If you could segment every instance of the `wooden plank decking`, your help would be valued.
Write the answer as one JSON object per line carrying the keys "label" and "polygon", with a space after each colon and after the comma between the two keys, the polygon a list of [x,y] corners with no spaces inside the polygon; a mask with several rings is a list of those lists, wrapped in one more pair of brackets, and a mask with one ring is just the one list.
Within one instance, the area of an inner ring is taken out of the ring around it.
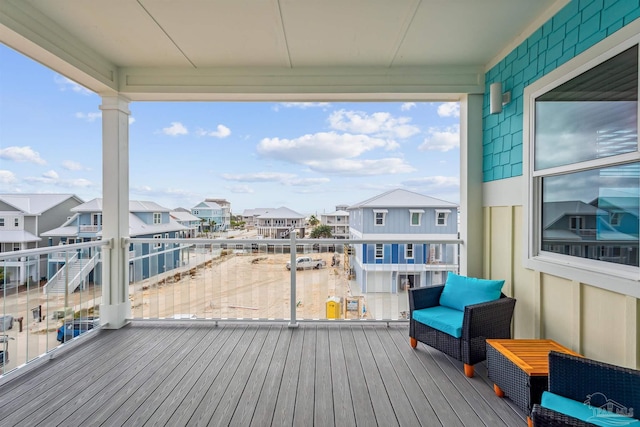
{"label": "wooden plank decking", "polygon": [[119,331],[102,330],[44,363],[0,385],[0,425],[131,426],[183,425],[286,426],[395,426],[526,426],[526,420],[509,401],[496,397],[487,378],[484,364],[476,365],[476,377],[468,380],[462,372],[462,365],[439,352],[420,344],[416,350],[410,348],[407,325],[302,324],[296,329],[289,329],[286,324],[215,324],[206,322],[171,323],[135,322]]}

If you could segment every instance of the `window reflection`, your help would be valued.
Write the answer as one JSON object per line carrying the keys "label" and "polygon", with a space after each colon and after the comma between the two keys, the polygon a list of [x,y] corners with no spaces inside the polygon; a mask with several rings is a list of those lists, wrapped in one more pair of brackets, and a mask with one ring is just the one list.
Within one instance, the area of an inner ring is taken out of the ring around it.
{"label": "window reflection", "polygon": [[634,266],[639,266],[638,248],[640,209],[640,163],[629,164],[547,177],[542,179],[543,195],[542,218],[542,250],[584,258]]}
{"label": "window reflection", "polygon": [[534,166],[536,170],[568,165],[584,161],[613,156],[636,151],[638,147],[637,138],[638,130],[637,126],[638,60],[638,47],[634,46],[584,73],[536,98],[535,111],[535,147]]}

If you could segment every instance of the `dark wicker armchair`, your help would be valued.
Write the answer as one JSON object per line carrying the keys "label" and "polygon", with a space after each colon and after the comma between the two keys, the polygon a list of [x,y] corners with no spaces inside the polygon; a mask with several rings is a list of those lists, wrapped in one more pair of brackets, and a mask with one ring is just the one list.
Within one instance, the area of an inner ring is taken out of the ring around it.
{"label": "dark wicker armchair", "polygon": [[412,347],[416,347],[418,341],[437,349],[454,358],[464,363],[465,376],[473,377],[474,373],[473,365],[486,359],[486,338],[503,339],[511,338],[511,322],[516,300],[501,294],[500,299],[489,302],[466,306],[464,311],[462,336],[458,338],[414,320],[412,311],[426,308],[438,306],[444,286],[416,288],[409,290],[410,326],[409,333]]}
{"label": "dark wicker armchair", "polygon": [[[593,398],[592,396],[606,397],[606,402],[613,403],[612,409],[623,407],[629,409],[629,417],[640,420],[640,371],[621,367],[592,360],[552,351],[549,355],[549,374],[548,391],[557,395],[582,403]],[[536,404],[533,408],[531,416],[534,426],[595,426],[593,424]],[[598,419],[604,413],[597,413],[592,420]],[[591,402],[593,406],[600,407],[600,402]],[[619,420],[621,426],[625,423]]]}

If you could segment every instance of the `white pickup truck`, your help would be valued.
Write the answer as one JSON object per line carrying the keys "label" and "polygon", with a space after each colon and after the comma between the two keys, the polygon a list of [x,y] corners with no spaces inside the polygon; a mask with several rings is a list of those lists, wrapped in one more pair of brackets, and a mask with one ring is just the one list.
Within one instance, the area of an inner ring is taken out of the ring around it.
{"label": "white pickup truck", "polygon": [[[296,258],[296,270],[311,269],[318,269],[322,268],[326,266],[326,262],[321,259],[314,259],[304,256],[306,257],[300,257]],[[287,270],[291,270],[291,263],[287,262],[286,266]]]}

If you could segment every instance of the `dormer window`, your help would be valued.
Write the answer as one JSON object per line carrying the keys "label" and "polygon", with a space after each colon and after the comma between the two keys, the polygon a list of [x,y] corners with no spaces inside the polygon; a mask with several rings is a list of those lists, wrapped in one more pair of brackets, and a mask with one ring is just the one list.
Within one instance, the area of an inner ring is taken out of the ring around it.
{"label": "dormer window", "polygon": [[424,212],[424,210],[409,210],[410,216],[410,225],[413,226],[419,226],[421,225],[421,221],[422,215]]}
{"label": "dormer window", "polygon": [[436,226],[446,226],[447,224],[448,217],[451,212],[450,210],[444,210],[436,209]]}
{"label": "dormer window", "polygon": [[1,217],[0,218],[0,227],[4,227],[5,225],[5,218]]}
{"label": "dormer window", "polygon": [[385,218],[388,211],[386,209],[384,210],[373,210],[374,214],[374,219],[375,217],[374,224],[376,226],[384,226],[385,224]]}
{"label": "dormer window", "polygon": [[14,227],[19,227],[19,218],[14,218]]}
{"label": "dormer window", "polygon": [[153,224],[161,224],[162,220],[162,218],[161,213],[153,213]]}

